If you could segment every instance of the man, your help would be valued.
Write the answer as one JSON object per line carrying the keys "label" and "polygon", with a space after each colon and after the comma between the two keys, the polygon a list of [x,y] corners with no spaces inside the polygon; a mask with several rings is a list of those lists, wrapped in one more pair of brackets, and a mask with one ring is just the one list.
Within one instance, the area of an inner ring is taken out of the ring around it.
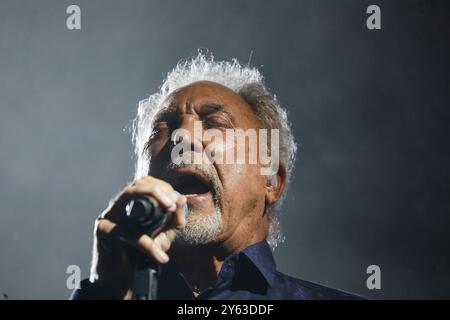
{"label": "man", "polygon": [[[136,180],[128,186],[114,199],[96,222],[91,275],[73,295],[73,299],[130,299],[133,295],[133,276],[145,257],[162,265],[158,293],[159,299],[337,299],[356,298],[352,295],[287,276],[277,271],[271,251],[281,239],[277,214],[293,169],[296,146],[285,112],[265,88],[259,70],[231,62],[218,62],[200,52],[195,58],[181,63],[168,75],[159,92],[140,103],[134,126],[134,141],[137,158],[136,169]],[[174,217],[172,224],[152,238],[144,233],[134,236],[119,231],[127,222],[125,206],[133,197],[147,197],[155,200],[161,208]],[[237,135],[228,136],[225,140],[219,138],[229,132],[256,132],[259,140],[266,143],[251,147],[250,134],[243,150]],[[227,161],[214,161],[230,150],[232,155]],[[261,129],[269,131],[270,143],[264,139]],[[267,161],[262,150],[276,156]],[[198,162],[192,161],[197,155],[208,154]],[[189,211],[188,218],[184,216],[185,205]],[[181,144],[182,152],[173,152]]]}

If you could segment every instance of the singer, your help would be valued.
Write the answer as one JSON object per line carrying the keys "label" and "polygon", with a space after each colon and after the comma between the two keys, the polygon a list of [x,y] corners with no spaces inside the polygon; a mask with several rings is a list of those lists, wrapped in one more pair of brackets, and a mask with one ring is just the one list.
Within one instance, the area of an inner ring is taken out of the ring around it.
{"label": "singer", "polygon": [[[139,103],[137,116],[133,124],[133,140],[136,156],[135,181],[114,198],[95,223],[92,263],[90,277],[81,283],[81,288],[73,292],[71,299],[131,299],[133,295],[133,276],[142,265],[143,257],[161,265],[157,299],[358,299],[358,296],[288,276],[277,271],[272,252],[282,239],[278,215],[293,170],[296,151],[296,145],[285,111],[265,87],[261,73],[255,68],[232,61],[215,61],[212,55],[199,52],[197,56],[181,62],[168,74],[159,91]],[[126,204],[134,197],[152,198],[165,213],[173,215],[172,223],[152,238],[147,234],[131,235],[124,231]],[[229,130],[238,130],[245,133],[244,147],[238,136],[222,139]],[[262,138],[260,129],[267,129],[269,137],[277,137],[277,141],[268,138],[263,146],[259,142]],[[223,162],[214,161],[220,153],[236,151]],[[172,151],[179,143],[184,146],[175,158]],[[194,135],[194,128],[200,128],[207,134]],[[258,157],[267,151],[271,151],[271,157]],[[190,161],[201,153],[201,161]],[[189,212],[186,218],[184,213],[186,205]],[[260,170],[268,166],[275,170]]]}

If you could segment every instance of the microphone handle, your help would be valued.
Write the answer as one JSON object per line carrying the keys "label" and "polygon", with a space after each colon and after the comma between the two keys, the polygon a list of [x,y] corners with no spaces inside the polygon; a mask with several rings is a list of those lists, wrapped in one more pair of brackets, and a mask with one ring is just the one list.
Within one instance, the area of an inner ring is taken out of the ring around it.
{"label": "microphone handle", "polygon": [[[126,212],[128,219],[128,227],[133,234],[146,234],[153,238],[163,229],[172,223],[173,218],[173,214],[168,214],[163,211],[153,199],[144,197],[138,197],[130,200],[126,207]],[[133,300],[156,300],[157,296],[160,267],[158,263],[145,259],[145,265],[144,269],[137,270],[134,277]],[[184,209],[186,217],[188,213],[187,206]],[[181,194],[175,191],[178,196]]]}

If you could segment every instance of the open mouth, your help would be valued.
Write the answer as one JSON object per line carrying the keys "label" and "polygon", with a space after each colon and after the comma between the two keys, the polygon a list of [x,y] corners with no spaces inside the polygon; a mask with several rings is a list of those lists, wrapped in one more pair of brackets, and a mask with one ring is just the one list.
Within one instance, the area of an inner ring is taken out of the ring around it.
{"label": "open mouth", "polygon": [[173,185],[174,189],[181,193],[181,194],[188,195],[194,194],[199,195],[206,194],[212,191],[212,189],[207,181],[201,177],[197,175],[188,173],[190,174],[185,174],[178,176],[174,179]]}

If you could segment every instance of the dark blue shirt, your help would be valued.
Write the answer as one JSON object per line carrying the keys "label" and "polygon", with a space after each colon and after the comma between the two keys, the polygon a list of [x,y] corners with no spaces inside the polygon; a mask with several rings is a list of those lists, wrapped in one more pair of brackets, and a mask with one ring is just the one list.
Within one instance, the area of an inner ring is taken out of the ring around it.
{"label": "dark blue shirt", "polygon": [[[361,297],[348,293],[288,276],[276,270],[276,265],[270,248],[267,242],[263,241],[247,248],[241,252],[233,254],[226,258],[214,286],[206,289],[195,298],[189,286],[181,273],[177,271],[175,266],[169,263],[162,268],[159,281],[158,294],[158,299],[198,299],[202,300],[225,299],[253,300],[274,299],[360,299]],[[71,299],[97,299],[108,298],[108,296],[86,280],[82,282],[81,289],[76,290],[72,295]]]}

